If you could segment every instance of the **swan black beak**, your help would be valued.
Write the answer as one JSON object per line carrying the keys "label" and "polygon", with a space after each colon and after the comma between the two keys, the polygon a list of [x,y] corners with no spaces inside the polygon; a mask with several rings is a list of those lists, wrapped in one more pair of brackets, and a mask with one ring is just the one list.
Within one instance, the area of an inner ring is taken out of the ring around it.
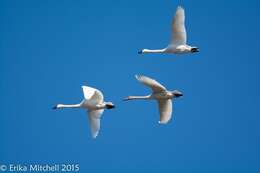
{"label": "swan black beak", "polygon": [[143,52],[144,51],[140,50],[139,49],[138,54],[142,54]]}
{"label": "swan black beak", "polygon": [[112,109],[115,108],[115,105],[106,105],[107,110],[108,109]]}
{"label": "swan black beak", "polygon": [[199,52],[199,48],[195,47],[194,47],[190,49],[192,50],[191,51],[192,53]]}
{"label": "swan black beak", "polygon": [[184,95],[182,93],[179,93],[175,94],[175,96],[176,98],[181,97]]}
{"label": "swan black beak", "polygon": [[58,109],[57,105],[51,108],[53,109],[54,110]]}

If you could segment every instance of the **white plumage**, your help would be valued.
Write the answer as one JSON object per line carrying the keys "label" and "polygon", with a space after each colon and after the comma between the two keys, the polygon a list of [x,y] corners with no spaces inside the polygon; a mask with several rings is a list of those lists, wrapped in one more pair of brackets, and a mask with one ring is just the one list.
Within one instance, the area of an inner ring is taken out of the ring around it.
{"label": "white plumage", "polygon": [[162,49],[150,50],[152,49],[143,49],[137,53],[140,53],[138,54],[147,53],[170,53],[177,54],[192,53],[200,51],[198,47],[190,46],[186,44],[187,40],[187,37],[185,25],[185,14],[184,9],[180,6],[178,6],[172,23],[171,37],[171,41],[170,43],[166,48]]}
{"label": "white plumage", "polygon": [[91,131],[92,137],[95,138],[96,138],[99,132],[100,128],[100,120],[102,115],[104,111],[104,109],[110,109],[116,107],[110,102],[104,102],[104,97],[102,93],[102,92],[97,89],[90,87],[86,86],[82,86],[84,97],[84,98],[81,103],[72,105],[69,105],[59,104],[54,107],[54,109],[69,108],[80,108],[87,109],[88,113],[89,124]]}
{"label": "white plumage", "polygon": [[146,86],[150,87],[152,90],[152,94],[145,96],[129,96],[123,100],[143,99],[145,99],[149,100],[153,99],[157,100],[159,109],[160,116],[160,120],[159,123],[161,124],[165,124],[169,122],[172,116],[172,99],[175,98],[182,96],[182,94],[181,92],[176,90],[172,91],[168,91],[164,86],[155,80],[146,76],[141,75],[137,75],[135,76],[137,80]]}

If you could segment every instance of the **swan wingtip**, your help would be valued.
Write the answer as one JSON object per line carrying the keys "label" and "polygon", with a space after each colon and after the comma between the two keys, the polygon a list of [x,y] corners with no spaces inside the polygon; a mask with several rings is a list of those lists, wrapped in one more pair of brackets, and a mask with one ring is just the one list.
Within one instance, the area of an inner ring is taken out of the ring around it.
{"label": "swan wingtip", "polygon": [[178,5],[177,9],[185,10],[184,9],[182,5]]}
{"label": "swan wingtip", "polygon": [[94,139],[96,139],[98,135],[98,132],[92,135],[93,140]]}
{"label": "swan wingtip", "polygon": [[159,124],[167,124],[167,121],[158,121]]}

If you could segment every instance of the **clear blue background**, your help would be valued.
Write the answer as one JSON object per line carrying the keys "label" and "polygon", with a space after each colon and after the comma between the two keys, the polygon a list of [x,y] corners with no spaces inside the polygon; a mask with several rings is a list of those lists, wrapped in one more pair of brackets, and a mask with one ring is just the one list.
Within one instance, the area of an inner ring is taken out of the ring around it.
{"label": "clear blue background", "polygon": [[[22,164],[37,163],[79,163],[81,171],[98,173],[147,172],[151,173],[166,172],[188,173],[193,172],[260,173],[260,139],[259,84],[260,62],[259,51],[260,29],[259,18],[259,1],[203,1],[175,1],[171,0],[159,1],[141,0],[87,1],[26,1],[2,0],[0,4],[0,145],[0,163],[18,163]],[[146,94],[150,91],[135,80],[134,74],[142,74],[155,78],[170,89],[180,89],[185,95],[174,103],[174,118],[168,125],[158,125],[159,116],[156,103],[142,101],[122,102],[123,97],[133,94]],[[83,97],[81,85],[93,86],[103,91],[106,101],[112,101],[117,105],[116,109],[104,111],[101,131],[96,141],[91,138],[85,110],[68,110],[52,111],[51,107],[58,103],[79,103]],[[200,47],[201,51],[196,54],[179,56],[171,55],[137,55],[139,48],[164,48],[170,40],[170,26],[172,18],[178,5],[182,5],[186,11],[186,24],[189,44]]]}

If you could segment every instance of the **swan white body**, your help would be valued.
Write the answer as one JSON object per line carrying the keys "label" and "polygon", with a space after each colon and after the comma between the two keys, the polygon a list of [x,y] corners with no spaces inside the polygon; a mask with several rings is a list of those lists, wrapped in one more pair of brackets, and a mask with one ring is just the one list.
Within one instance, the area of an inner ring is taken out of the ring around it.
{"label": "swan white body", "polygon": [[147,53],[166,53],[181,54],[198,52],[199,51],[198,47],[196,47],[190,46],[186,44],[187,40],[187,36],[185,26],[185,13],[183,8],[179,6],[176,11],[176,13],[172,23],[172,30],[171,43],[166,48],[162,49],[153,50],[149,49],[143,49],[137,53],[140,53],[138,54]]}
{"label": "swan white body", "polygon": [[172,116],[172,99],[178,97],[183,96],[183,94],[179,91],[176,90],[172,91],[168,91],[165,87],[155,80],[145,76],[139,75],[141,76],[137,75],[135,76],[138,81],[151,88],[152,90],[152,94],[145,96],[129,96],[123,100],[143,99],[145,99],[149,100],[153,99],[157,100],[159,107],[160,119],[159,123],[161,124],[165,124],[169,122]]}
{"label": "swan white body", "polygon": [[86,86],[82,86],[84,97],[84,98],[81,103],[72,105],[68,105],[60,104],[56,105],[53,109],[72,108],[82,108],[87,110],[88,112],[89,123],[91,131],[92,137],[95,138],[96,138],[99,132],[100,128],[100,122],[101,116],[105,108],[106,109],[110,109],[116,107],[110,102],[104,102],[104,98],[102,92],[94,88],[93,88]]}

